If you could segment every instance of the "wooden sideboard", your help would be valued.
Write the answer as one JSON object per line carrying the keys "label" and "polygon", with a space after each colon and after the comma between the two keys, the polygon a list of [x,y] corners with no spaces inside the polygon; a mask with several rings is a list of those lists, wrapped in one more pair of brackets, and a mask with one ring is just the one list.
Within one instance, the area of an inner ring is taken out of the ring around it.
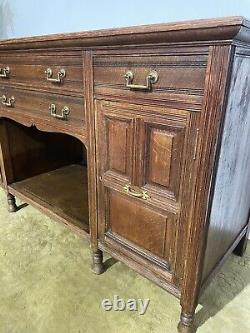
{"label": "wooden sideboard", "polygon": [[241,17],[175,23],[8,40],[0,41],[0,156],[2,184],[7,194],[10,212],[16,211],[15,196],[33,205],[90,241],[93,254],[93,271],[98,274],[105,272],[102,251],[105,251],[179,298],[182,309],[178,332],[193,332],[194,313],[202,291],[232,251],[243,255],[247,241],[250,201],[250,109],[250,23]]}

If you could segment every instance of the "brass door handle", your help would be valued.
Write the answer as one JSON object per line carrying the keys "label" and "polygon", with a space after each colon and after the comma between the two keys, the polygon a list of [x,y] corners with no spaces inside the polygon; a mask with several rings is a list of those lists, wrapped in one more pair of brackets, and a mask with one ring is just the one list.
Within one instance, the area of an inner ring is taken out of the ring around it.
{"label": "brass door handle", "polygon": [[64,69],[60,69],[60,70],[57,74],[57,78],[53,78],[53,72],[51,68],[47,68],[45,72],[47,81],[49,81],[55,83],[62,83],[63,79],[66,75],[66,71]]}
{"label": "brass door handle", "polygon": [[55,104],[51,104],[49,107],[50,113],[51,116],[58,119],[64,120],[68,120],[68,115],[70,114],[70,110],[69,107],[65,106],[63,108],[61,111],[61,114],[57,114],[56,111],[56,106]]}
{"label": "brass door handle", "polygon": [[143,191],[138,191],[138,192],[133,189],[132,188],[130,184],[128,184],[123,187],[123,188],[125,191],[127,193],[133,196],[139,198],[143,198],[141,199],[146,200],[150,198],[150,197],[147,192],[148,191],[142,190]]}
{"label": "brass door handle", "polygon": [[4,95],[2,95],[1,98],[1,103],[6,106],[9,107],[13,107],[14,105],[15,100],[14,96],[12,96],[9,98],[8,98]]}
{"label": "brass door handle", "polygon": [[10,68],[8,66],[4,68],[0,68],[0,77],[3,78],[7,78],[10,72]]}
{"label": "brass door handle", "polygon": [[141,85],[133,84],[134,75],[132,71],[127,71],[125,75],[124,76],[126,80],[126,87],[132,90],[136,90],[151,91],[152,89],[152,85],[158,81],[158,73],[155,71],[150,71],[146,78],[146,85]]}

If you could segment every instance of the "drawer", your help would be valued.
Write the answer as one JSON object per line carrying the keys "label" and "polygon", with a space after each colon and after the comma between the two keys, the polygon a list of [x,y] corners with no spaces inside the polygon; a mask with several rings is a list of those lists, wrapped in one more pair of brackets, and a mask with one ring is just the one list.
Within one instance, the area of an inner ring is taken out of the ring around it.
{"label": "drawer", "polygon": [[42,89],[60,93],[68,92],[83,95],[83,70],[82,57],[80,52],[74,53],[66,53],[62,54],[58,53],[48,54],[44,55],[35,53],[29,54],[16,54],[0,55],[0,84],[29,87],[37,89]]}
{"label": "drawer", "polygon": [[84,99],[81,97],[75,97],[44,93],[40,92],[10,88],[0,87],[0,116],[10,116],[11,114],[15,114],[25,116],[30,116],[49,121],[50,124],[55,124],[58,126],[80,128],[85,126],[85,116]]}
{"label": "drawer", "polygon": [[100,94],[105,96],[109,95],[124,96],[130,99],[136,97],[152,100],[180,99],[184,99],[196,102],[201,100],[203,95],[207,62],[207,55],[155,55],[151,56],[147,55],[113,56],[100,56],[94,57],[94,90],[96,95]]}

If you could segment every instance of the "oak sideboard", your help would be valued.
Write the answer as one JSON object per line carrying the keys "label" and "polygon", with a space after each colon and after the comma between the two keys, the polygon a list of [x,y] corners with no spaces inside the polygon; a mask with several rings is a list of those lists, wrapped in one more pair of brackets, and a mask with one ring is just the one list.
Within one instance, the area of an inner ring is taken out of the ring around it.
{"label": "oak sideboard", "polygon": [[250,22],[241,17],[227,18],[184,22],[5,40],[0,40],[0,149],[1,183],[6,192],[10,213],[17,210],[15,196],[35,207],[90,241],[93,257],[93,271],[97,274],[104,273],[103,250],[180,299],[181,313],[178,331],[191,333],[194,329],[194,315],[201,293],[232,251],[242,256],[246,247],[249,227],[250,185]]}

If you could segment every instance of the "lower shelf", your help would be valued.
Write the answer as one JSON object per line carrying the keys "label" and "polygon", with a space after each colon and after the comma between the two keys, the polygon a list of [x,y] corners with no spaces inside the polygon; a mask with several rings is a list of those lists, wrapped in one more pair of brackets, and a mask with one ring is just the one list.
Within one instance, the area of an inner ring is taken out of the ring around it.
{"label": "lower shelf", "polygon": [[9,185],[9,192],[24,201],[36,207],[49,216],[56,219],[65,224],[78,233],[88,236],[89,232],[88,198],[87,167],[76,164],[71,165],[48,172]]}

